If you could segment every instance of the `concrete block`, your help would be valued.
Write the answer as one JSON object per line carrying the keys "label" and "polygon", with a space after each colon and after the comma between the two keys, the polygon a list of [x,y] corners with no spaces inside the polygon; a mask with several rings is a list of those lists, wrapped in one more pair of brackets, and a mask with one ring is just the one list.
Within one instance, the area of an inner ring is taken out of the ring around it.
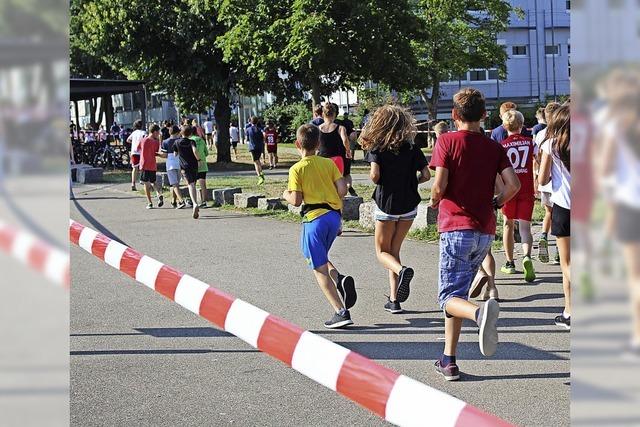
{"label": "concrete block", "polygon": [[359,222],[360,226],[366,229],[375,229],[375,214],[376,206],[375,202],[371,201],[364,203],[360,204],[359,209]]}
{"label": "concrete block", "polygon": [[260,198],[258,201],[257,208],[264,210],[281,210],[286,209],[282,201],[282,199],[278,198]]}
{"label": "concrete block", "polygon": [[296,215],[300,216],[302,206],[299,206],[297,207],[293,205],[289,204],[287,206],[288,211]]}
{"label": "concrete block", "polygon": [[234,205],[239,208],[257,208],[259,199],[265,198],[265,196],[260,194],[240,193],[235,193],[234,196]]}
{"label": "concrete block", "polygon": [[86,167],[77,169],[77,181],[84,184],[91,183],[99,183],[103,181],[103,168]]}
{"label": "concrete block", "polygon": [[70,167],[71,178],[73,182],[78,182],[78,176],[77,172],[79,169],[86,168],[92,168],[92,166],[91,165],[83,164],[75,164]]}
{"label": "concrete block", "polygon": [[429,202],[421,202],[418,206],[417,216],[412,225],[411,229],[413,230],[426,227],[429,225],[436,225],[438,216],[438,208],[435,209],[430,206]]}
{"label": "concrete block", "polygon": [[242,193],[242,188],[224,188],[222,189],[214,189],[212,195],[213,193],[213,197],[214,204],[218,206],[225,205],[234,205],[234,195],[237,194]]}
{"label": "concrete block", "polygon": [[[181,197],[186,198],[190,197],[188,186],[181,186],[180,189]],[[206,190],[206,200],[209,202],[213,200],[213,190],[208,188]],[[198,185],[196,183],[196,191],[198,199],[199,201],[200,195],[200,190]]]}
{"label": "concrete block", "polygon": [[359,208],[361,204],[363,204],[363,197],[346,196],[343,200],[342,218],[345,220],[359,220]]}

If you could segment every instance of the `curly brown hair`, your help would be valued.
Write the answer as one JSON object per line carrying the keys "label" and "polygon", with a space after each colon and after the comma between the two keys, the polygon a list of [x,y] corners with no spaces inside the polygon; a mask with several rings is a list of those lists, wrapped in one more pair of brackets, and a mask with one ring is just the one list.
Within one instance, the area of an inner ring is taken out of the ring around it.
{"label": "curly brown hair", "polygon": [[375,150],[384,151],[388,150],[397,153],[405,142],[413,143],[414,138],[417,130],[415,117],[408,109],[395,105],[388,104],[382,106],[377,109],[362,131],[359,141],[364,150],[369,151]]}

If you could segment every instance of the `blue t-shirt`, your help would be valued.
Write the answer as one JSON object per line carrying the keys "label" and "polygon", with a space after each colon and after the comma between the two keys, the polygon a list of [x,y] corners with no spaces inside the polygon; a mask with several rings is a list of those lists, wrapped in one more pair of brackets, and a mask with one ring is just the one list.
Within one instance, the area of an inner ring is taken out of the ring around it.
{"label": "blue t-shirt", "polygon": [[252,125],[246,129],[246,133],[248,141],[249,151],[262,151],[264,148],[264,140],[262,131],[255,125]]}
{"label": "blue t-shirt", "polygon": [[322,117],[318,117],[314,119],[310,122],[310,123],[316,126],[319,126],[324,123],[324,121]]}
{"label": "blue t-shirt", "polygon": [[532,135],[534,139],[538,132],[546,128],[547,126],[548,125],[541,123],[537,123],[532,129]]}
{"label": "blue t-shirt", "polygon": [[[491,139],[492,139],[497,142],[501,143],[502,141],[508,137],[508,133],[502,124],[494,129],[493,130],[491,134]],[[525,127],[521,130],[521,135],[529,137],[532,137],[531,132]]]}

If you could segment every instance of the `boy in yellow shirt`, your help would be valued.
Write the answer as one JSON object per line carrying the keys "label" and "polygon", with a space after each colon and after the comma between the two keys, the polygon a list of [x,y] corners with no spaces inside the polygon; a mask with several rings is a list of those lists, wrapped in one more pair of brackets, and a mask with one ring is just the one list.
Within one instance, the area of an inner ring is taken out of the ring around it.
{"label": "boy in yellow shirt", "polygon": [[306,261],[313,270],[318,284],[335,312],[334,316],[324,324],[326,328],[334,329],[353,324],[348,309],[355,304],[357,297],[353,277],[341,275],[329,260],[328,254],[341,226],[342,199],[347,193],[347,184],[333,161],[316,155],[320,140],[320,132],[317,126],[306,124],[298,128],[296,136],[296,147],[303,158],[289,169],[288,189],[283,194],[283,198],[296,207],[302,205],[303,225],[301,237],[301,248]]}

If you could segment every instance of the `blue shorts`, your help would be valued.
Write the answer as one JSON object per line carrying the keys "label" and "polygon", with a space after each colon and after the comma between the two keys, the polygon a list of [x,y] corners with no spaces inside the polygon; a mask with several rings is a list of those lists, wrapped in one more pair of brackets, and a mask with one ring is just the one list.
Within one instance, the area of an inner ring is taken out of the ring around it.
{"label": "blue shorts", "polygon": [[438,299],[441,308],[443,309],[450,298],[455,297],[467,300],[471,284],[477,272],[489,250],[494,239],[494,235],[484,234],[474,230],[460,230],[458,231],[445,232],[440,234],[439,294]]}
{"label": "blue shorts", "polygon": [[310,222],[304,222],[301,237],[301,246],[302,252],[308,265],[313,269],[321,267],[329,262],[328,254],[341,226],[341,217],[338,212],[330,211],[326,213]]}

